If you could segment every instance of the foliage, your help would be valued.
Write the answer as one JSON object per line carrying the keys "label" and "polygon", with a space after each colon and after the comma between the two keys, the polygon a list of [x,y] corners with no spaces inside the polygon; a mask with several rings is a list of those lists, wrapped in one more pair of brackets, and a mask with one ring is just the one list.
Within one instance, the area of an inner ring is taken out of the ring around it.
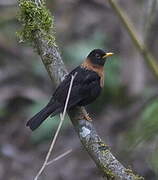
{"label": "foliage", "polygon": [[143,138],[147,140],[150,140],[156,137],[158,133],[158,99],[154,100],[145,110],[142,115],[142,119],[143,119],[141,127],[142,127],[142,129],[141,133]]}
{"label": "foliage", "polygon": [[152,168],[155,172],[155,173],[158,177],[158,145],[156,142],[156,146],[155,144],[154,148],[155,146],[154,151],[151,155],[151,164]]}
{"label": "foliage", "polygon": [[133,127],[130,132],[128,137],[130,141],[128,142],[131,144],[135,146],[140,143],[145,142],[151,141],[155,139],[157,137],[158,131],[158,99],[156,99],[146,107],[143,112],[140,119],[136,124],[133,130]]}

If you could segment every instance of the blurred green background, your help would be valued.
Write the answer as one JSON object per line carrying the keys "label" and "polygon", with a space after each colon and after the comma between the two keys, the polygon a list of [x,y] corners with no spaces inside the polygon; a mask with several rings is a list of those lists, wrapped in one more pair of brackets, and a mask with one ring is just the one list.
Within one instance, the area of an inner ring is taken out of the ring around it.
{"label": "blurred green background", "polygon": [[[116,53],[105,65],[105,86],[101,96],[92,104],[86,107],[94,119],[94,124],[99,134],[109,145],[114,155],[127,167],[129,167],[147,179],[154,180],[158,179],[158,93],[158,80],[153,76],[151,71],[133,44],[125,29],[122,25],[119,19],[106,1],[96,0],[87,1],[79,0],[75,1],[71,0],[47,0],[47,6],[55,17],[57,42],[60,48],[61,53],[67,68],[70,71],[82,62],[89,52],[95,48],[99,48]],[[0,179],[10,180],[33,179],[43,161],[59,121],[59,115],[51,118],[44,122],[41,127],[32,133],[25,125],[28,119],[42,108],[48,101],[54,91],[55,87],[51,82],[45,69],[39,57],[36,52],[29,44],[19,43],[16,33],[21,27],[17,20],[18,6],[16,0],[1,0],[0,3]],[[54,179],[57,180],[84,180],[88,178],[95,180],[101,179],[101,175],[93,162],[83,148],[78,138],[68,117],[67,116],[64,123],[51,159],[72,148],[72,153],[47,167],[41,178],[48,180]],[[157,58],[158,54],[157,50],[158,40],[157,32],[158,26],[158,4],[153,4],[157,1],[136,1],[138,0],[129,1],[119,0],[118,2],[132,21],[140,38],[144,41],[153,55]]]}

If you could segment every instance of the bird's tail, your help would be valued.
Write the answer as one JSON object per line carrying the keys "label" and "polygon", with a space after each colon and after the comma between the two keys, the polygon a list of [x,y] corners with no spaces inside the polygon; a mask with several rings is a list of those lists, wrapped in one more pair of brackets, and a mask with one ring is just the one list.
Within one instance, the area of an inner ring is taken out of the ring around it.
{"label": "bird's tail", "polygon": [[41,110],[41,111],[36,114],[27,122],[26,126],[29,126],[31,130],[34,130],[39,127],[42,122],[52,113],[52,108],[47,106],[45,107]]}

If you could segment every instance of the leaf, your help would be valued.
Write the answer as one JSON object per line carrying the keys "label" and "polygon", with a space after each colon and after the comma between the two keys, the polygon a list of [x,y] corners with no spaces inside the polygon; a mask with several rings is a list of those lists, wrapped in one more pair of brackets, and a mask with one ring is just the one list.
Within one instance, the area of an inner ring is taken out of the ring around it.
{"label": "leaf", "polygon": [[158,99],[156,99],[146,107],[143,112],[140,119],[137,123],[134,128],[132,128],[130,132],[128,134],[128,138],[130,142],[129,143],[135,146],[143,142],[146,142],[154,140],[158,135]]}

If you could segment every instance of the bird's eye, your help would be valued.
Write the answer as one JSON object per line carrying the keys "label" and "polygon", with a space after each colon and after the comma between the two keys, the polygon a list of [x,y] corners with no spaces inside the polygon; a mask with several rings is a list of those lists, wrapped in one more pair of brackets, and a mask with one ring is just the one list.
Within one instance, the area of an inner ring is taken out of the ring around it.
{"label": "bird's eye", "polygon": [[95,58],[100,58],[100,55],[98,54],[94,55],[97,57]]}

